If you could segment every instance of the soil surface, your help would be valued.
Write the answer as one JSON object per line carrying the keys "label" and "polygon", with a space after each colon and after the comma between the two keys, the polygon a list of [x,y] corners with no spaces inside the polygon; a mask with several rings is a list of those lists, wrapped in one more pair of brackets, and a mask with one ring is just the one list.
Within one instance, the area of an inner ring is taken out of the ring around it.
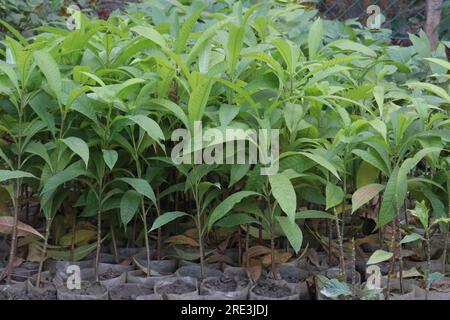
{"label": "soil surface", "polygon": [[237,281],[229,277],[223,276],[215,278],[209,279],[204,282],[204,286],[207,288],[215,291],[226,292],[236,291],[237,287]]}
{"label": "soil surface", "polygon": [[292,295],[293,294],[291,290],[287,287],[276,282],[277,281],[265,280],[260,280],[257,284],[253,289],[253,292],[258,295],[271,298],[280,298]]}
{"label": "soil surface", "polygon": [[113,279],[118,277],[121,276],[121,273],[110,268],[107,271],[99,275],[99,280],[101,281]]}
{"label": "soil surface", "polygon": [[135,300],[139,296],[149,295],[154,294],[154,290],[152,286],[148,286],[139,284],[120,284],[122,285],[114,286],[110,291],[110,295],[112,300]]}
{"label": "soil surface", "polygon": [[159,287],[158,292],[160,294],[183,294],[192,292],[196,290],[196,288],[193,284],[187,283],[186,282],[179,279],[169,284]]}
{"label": "soil surface", "polygon": [[295,267],[285,267],[279,269],[279,272],[282,279],[290,283],[297,283],[305,280],[308,276],[308,272]]}
{"label": "soil surface", "polygon": [[70,290],[63,286],[60,290],[66,293],[72,293],[78,295],[101,295],[105,293],[105,289],[101,284],[97,283],[86,282],[82,282],[81,285],[81,289]]}

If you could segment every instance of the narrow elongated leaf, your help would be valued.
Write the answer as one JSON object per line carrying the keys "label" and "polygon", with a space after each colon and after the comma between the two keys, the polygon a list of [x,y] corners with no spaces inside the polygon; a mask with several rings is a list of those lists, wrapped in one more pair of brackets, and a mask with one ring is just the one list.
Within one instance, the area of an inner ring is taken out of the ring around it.
{"label": "narrow elongated leaf", "polygon": [[251,191],[240,191],[229,196],[216,207],[213,211],[208,218],[207,225],[209,231],[215,223],[217,221],[223,218],[234,206],[234,205],[238,203],[243,199],[249,196],[258,195],[258,193]]}
{"label": "narrow elongated leaf", "polygon": [[288,240],[295,252],[296,254],[300,251],[303,240],[303,235],[301,230],[299,226],[293,221],[287,217],[285,217],[277,216],[277,219],[281,227]]}
{"label": "narrow elongated leaf", "polygon": [[383,194],[383,198],[380,209],[379,213],[378,222],[377,228],[380,228],[392,221],[395,218],[397,210],[397,181],[399,168],[395,167],[390,176]]}
{"label": "narrow elongated leaf", "polygon": [[319,18],[314,21],[314,22],[311,26],[308,36],[308,43],[309,57],[313,59],[316,55],[319,49],[322,42],[323,33],[324,33],[322,20]]}
{"label": "narrow elongated leaf", "polygon": [[354,193],[352,196],[352,213],[371,200],[377,195],[384,189],[384,185],[378,184],[369,184],[360,188],[356,191]]}
{"label": "narrow elongated leaf", "polygon": [[277,201],[283,211],[287,214],[289,218],[293,221],[295,220],[295,215],[297,204],[297,200],[295,191],[293,186],[290,180],[285,175],[281,174],[277,174],[268,176],[272,193],[274,197]]}
{"label": "narrow elongated leaf", "polygon": [[131,29],[131,31],[135,32],[140,35],[150,40],[156,44],[163,48],[166,48],[166,42],[163,36],[157,31],[153,28],[152,27],[136,26]]}
{"label": "narrow elongated leaf", "polygon": [[228,73],[233,77],[236,67],[243,44],[243,42],[245,29],[246,28],[242,25],[229,24],[229,34],[226,49],[228,65]]}
{"label": "narrow elongated leaf", "polygon": [[40,195],[43,195],[52,191],[53,191],[61,185],[66,182],[73,180],[78,177],[85,174],[87,172],[80,168],[81,162],[78,162],[69,167],[62,171],[52,176],[46,181]]}
{"label": "narrow elongated leaf", "polygon": [[204,31],[195,43],[195,44],[192,48],[187,58],[186,62],[188,65],[191,64],[211,38],[216,34],[216,32],[226,26],[231,21],[231,17],[229,17],[220,21],[219,21]]}
{"label": "narrow elongated leaf", "polygon": [[209,96],[212,88],[213,82],[212,78],[205,75],[201,74],[202,76],[196,86],[193,90],[189,99],[188,106],[188,115],[191,122],[198,121],[202,119]]}
{"label": "narrow elongated leaf", "polygon": [[50,88],[53,92],[60,104],[62,102],[61,98],[62,86],[61,75],[57,64],[51,54],[45,51],[39,50],[40,51],[35,51],[33,55],[37,65],[46,78]]}
{"label": "narrow elongated leaf", "polygon": [[184,216],[188,216],[188,214],[184,212],[176,211],[172,211],[174,212],[167,212],[159,216],[154,222],[150,230],[148,231],[152,231],[161,227],[169,223],[174,220]]}
{"label": "narrow elongated leaf", "polygon": [[18,170],[13,171],[9,170],[0,170],[0,182],[2,182],[8,180],[24,178],[36,178],[33,174],[26,172]]}
{"label": "narrow elongated leaf", "polygon": [[247,214],[241,213],[236,213],[238,214],[233,214],[225,216],[224,218],[218,221],[215,225],[221,228],[231,228],[240,225],[251,224],[249,223],[255,224],[259,224],[259,221]]}
{"label": "narrow elongated leaf", "polygon": [[192,31],[195,24],[200,17],[201,14],[204,8],[203,4],[198,2],[200,8],[193,13],[186,19],[181,28],[176,42],[175,45],[175,52],[178,54],[182,53],[182,52],[185,48],[188,39],[191,34]]}
{"label": "narrow elongated leaf", "polygon": [[300,154],[312,160],[329,171],[337,178],[340,180],[340,178],[334,165],[328,161],[328,160],[317,154],[302,152],[297,152]]}
{"label": "narrow elongated leaf", "polygon": [[306,210],[302,211],[296,212],[295,219],[335,219],[337,218],[333,215],[324,211],[314,210]]}
{"label": "narrow elongated leaf", "polygon": [[410,88],[415,88],[428,91],[440,97],[445,100],[446,100],[447,103],[450,103],[450,97],[448,93],[442,88],[430,83],[418,82],[411,82],[407,84]]}
{"label": "narrow elongated leaf", "polygon": [[154,99],[149,102],[151,102],[163,107],[173,113],[184,125],[186,129],[189,129],[189,121],[187,117],[182,108],[173,102],[169,100],[163,99]]}
{"label": "narrow elongated leaf", "polygon": [[139,193],[133,190],[128,190],[123,196],[121,200],[120,207],[120,215],[122,223],[126,226],[133,218],[142,200],[142,195]]}
{"label": "narrow elongated leaf", "polygon": [[81,158],[84,162],[87,168],[89,160],[89,148],[85,141],[79,138],[75,137],[68,137],[70,138],[62,139],[62,142],[68,146],[72,151],[81,157]]}

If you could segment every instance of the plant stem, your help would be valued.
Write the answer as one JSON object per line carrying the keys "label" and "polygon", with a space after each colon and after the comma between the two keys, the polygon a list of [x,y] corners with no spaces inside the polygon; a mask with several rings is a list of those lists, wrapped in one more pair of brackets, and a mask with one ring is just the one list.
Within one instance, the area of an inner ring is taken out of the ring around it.
{"label": "plant stem", "polygon": [[245,261],[246,265],[246,268],[248,271],[250,266],[249,261],[249,238],[250,226],[248,223],[246,226],[246,233],[245,246],[245,250],[246,254],[245,257],[246,257]]}
{"label": "plant stem", "polygon": [[426,287],[426,293],[425,300],[428,300],[429,289],[430,289],[428,284],[431,271],[431,246],[429,230],[427,229],[425,232],[426,241],[427,251],[427,267],[426,278],[427,282]]}
{"label": "plant stem", "polygon": [[346,280],[345,261],[343,246],[343,240],[340,229],[338,215],[336,209],[334,209],[335,219],[336,229],[339,245],[339,249],[340,271],[342,278],[343,276],[344,281]]}
{"label": "plant stem", "polygon": [[144,228],[145,245],[146,249],[147,269],[147,278],[151,276],[151,261],[150,246],[148,236],[148,230],[145,211],[143,199],[142,202],[142,217]]}
{"label": "plant stem", "polygon": [[[11,282],[11,274],[14,268],[14,261],[17,247],[18,231],[18,227],[20,208],[21,178],[16,179],[15,191],[14,212],[12,234],[10,251],[7,269],[7,275],[6,282],[9,283]],[[20,170],[22,166],[22,129],[23,131],[22,125],[24,104],[23,97],[21,100],[18,112],[18,125],[17,148],[17,170]]]}
{"label": "plant stem", "polygon": [[42,271],[43,269],[43,265],[46,257],[48,245],[48,241],[50,236],[50,229],[51,221],[48,221],[47,219],[46,225],[45,238],[43,250],[41,254],[40,263],[39,261],[39,266],[36,283],[36,287],[39,288],[40,288],[41,278]]}
{"label": "plant stem", "polygon": [[387,284],[387,295],[386,299],[388,300],[390,295],[391,285],[390,287],[391,274],[396,271],[395,270],[396,250],[395,251],[396,246],[395,241],[396,237],[395,226],[395,221],[393,221],[392,224],[391,246],[391,251],[393,255],[391,259],[388,273]]}
{"label": "plant stem", "polygon": [[199,211],[201,209],[198,209],[197,212],[197,224],[198,236],[200,255],[200,263],[201,279],[203,279],[204,275],[204,254],[203,241],[201,223],[201,215]]}
{"label": "plant stem", "polygon": [[117,244],[116,240],[114,227],[113,223],[113,219],[111,216],[110,224],[110,228],[112,241],[113,249],[114,259],[116,263],[119,263],[119,257],[117,248]]}

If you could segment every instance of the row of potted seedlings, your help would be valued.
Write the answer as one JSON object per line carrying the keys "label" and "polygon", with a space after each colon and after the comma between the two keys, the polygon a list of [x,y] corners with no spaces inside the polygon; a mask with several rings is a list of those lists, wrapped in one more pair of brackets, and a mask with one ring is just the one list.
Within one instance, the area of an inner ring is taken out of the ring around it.
{"label": "row of potted seedlings", "polygon": [[[267,300],[350,299],[368,297],[365,284],[366,274],[366,262],[358,258],[354,264],[347,262],[346,271],[346,281],[337,280],[340,276],[340,268],[329,262],[329,256],[323,252],[316,253],[316,261],[311,261],[307,256],[295,261],[279,265],[275,277],[263,271],[256,282],[247,268],[231,266],[221,263],[211,263],[205,267],[202,274],[200,264],[172,258],[160,260],[152,259],[150,263],[151,275],[147,276],[146,252],[142,249],[136,248],[120,249],[118,257],[105,253],[101,254],[97,280],[92,256],[80,261],[51,261],[46,264],[46,271],[42,274],[40,287],[36,288],[37,268],[36,263],[26,262],[17,268],[13,276],[14,283],[10,285],[0,285],[0,300],[124,300]],[[450,299],[450,282],[448,278],[439,279],[428,292],[419,273],[413,274],[404,271],[404,278],[387,277],[390,267],[388,262],[378,263],[381,273],[381,288],[389,287],[389,299],[413,300],[418,299]],[[66,284],[71,281],[68,267],[77,265],[80,269],[81,289],[72,289]],[[424,270],[427,262],[420,262],[404,259],[403,270]],[[443,255],[436,251],[436,259],[431,261],[431,272],[441,272]],[[380,292],[371,299],[383,299],[387,297]],[[350,290],[347,295],[341,286],[344,282]],[[394,272],[399,272],[397,264]]]}

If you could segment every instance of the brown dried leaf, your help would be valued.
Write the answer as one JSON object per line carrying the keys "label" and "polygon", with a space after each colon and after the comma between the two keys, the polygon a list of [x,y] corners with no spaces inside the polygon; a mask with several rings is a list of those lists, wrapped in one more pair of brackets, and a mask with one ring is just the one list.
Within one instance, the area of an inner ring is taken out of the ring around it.
{"label": "brown dried leaf", "polygon": [[212,255],[205,259],[205,262],[209,263],[213,263],[222,262],[232,266],[236,266],[236,263],[229,257],[230,256],[217,254],[218,255]]}
{"label": "brown dried leaf", "polygon": [[199,243],[195,240],[185,235],[176,235],[167,239],[165,242],[177,245],[184,245],[195,246],[199,246]]}
{"label": "brown dried leaf", "polygon": [[[18,236],[34,235],[44,239],[44,236],[32,227],[26,224],[19,221],[18,224]],[[14,218],[10,216],[2,216],[4,217],[0,217],[0,233],[11,234],[13,229],[13,226]]]}
{"label": "brown dried leaf", "polygon": [[[286,263],[292,257],[292,253],[288,252],[282,252],[284,253],[276,252],[275,253],[275,264],[279,264]],[[269,255],[265,255],[262,259],[262,263],[264,266],[268,266],[271,265],[272,258],[271,254],[267,254]]]}
{"label": "brown dried leaf", "polygon": [[262,272],[262,265],[260,260],[256,259],[250,259],[249,264],[249,266],[247,270],[248,277],[254,282],[257,282],[261,276]]}
{"label": "brown dried leaf", "polygon": [[271,249],[265,246],[259,245],[249,248],[248,252],[248,256],[250,259],[256,257],[263,255],[265,255],[271,252]]}

